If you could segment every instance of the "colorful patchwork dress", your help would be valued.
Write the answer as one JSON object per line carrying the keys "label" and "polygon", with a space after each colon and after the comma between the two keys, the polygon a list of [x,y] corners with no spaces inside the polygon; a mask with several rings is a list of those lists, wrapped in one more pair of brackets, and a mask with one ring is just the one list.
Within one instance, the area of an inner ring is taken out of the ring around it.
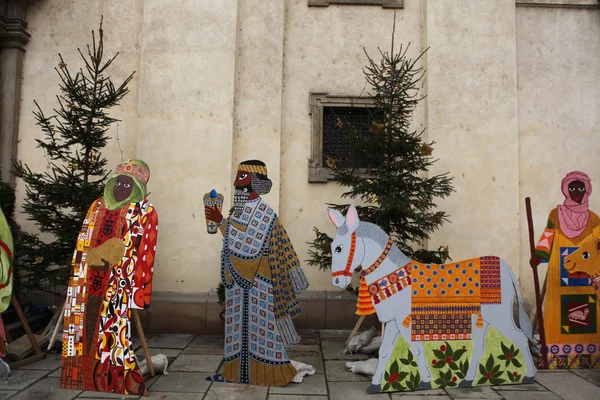
{"label": "colorful patchwork dress", "polygon": [[600,368],[600,331],[598,325],[600,318],[600,308],[591,280],[587,274],[569,274],[564,267],[564,258],[578,249],[578,245],[596,236],[600,225],[600,218],[590,210],[586,228],[577,237],[569,238],[561,231],[559,224],[558,210],[554,208],[549,215],[547,225],[536,248],[536,254],[548,262],[546,299],[543,313],[545,336],[549,351],[548,360],[550,369],[583,368]]}
{"label": "colorful patchwork dress", "polygon": [[[13,245],[13,240],[9,225],[1,209],[0,210],[0,313],[4,312],[8,307],[11,301],[12,295],[12,285],[13,279],[12,275]],[[7,345],[4,327],[1,316],[0,317],[0,357],[5,357],[7,350]]]}
{"label": "colorful patchwork dress", "polygon": [[226,289],[225,350],[223,375],[228,381],[255,385],[284,386],[296,376],[296,370],[289,361],[285,350],[300,341],[292,320],[301,313],[295,296],[308,287],[308,282],[301,268],[296,254],[286,232],[273,209],[260,198],[247,202],[243,213],[237,218],[232,216],[222,221],[220,227],[224,236],[221,265],[221,279]]}
{"label": "colorful patchwork dress", "polygon": [[105,206],[104,198],[100,198],[91,205],[79,234],[73,258],[64,318],[62,372],[60,387],[69,389],[88,390],[129,394],[148,395],[136,359],[130,337],[131,328],[130,323],[131,309],[143,309],[149,306],[151,297],[153,266],[157,233],[158,216],[153,206],[145,199],[140,202],[128,204],[112,211]]}

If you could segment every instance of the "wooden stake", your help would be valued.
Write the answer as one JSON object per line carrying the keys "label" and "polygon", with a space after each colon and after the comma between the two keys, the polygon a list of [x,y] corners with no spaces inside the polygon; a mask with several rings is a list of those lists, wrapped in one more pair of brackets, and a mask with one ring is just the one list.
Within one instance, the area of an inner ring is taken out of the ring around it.
{"label": "wooden stake", "polygon": [[43,355],[43,354],[39,347],[37,342],[34,337],[27,320],[23,313],[19,303],[14,294],[11,300],[11,302],[20,320],[31,343],[33,348],[36,355]]}
{"label": "wooden stake", "polygon": [[[547,288],[548,275],[546,273],[546,275],[543,286],[542,287],[541,294],[541,298],[542,306],[545,299],[545,296]],[[537,327],[538,321],[538,313],[537,306],[536,308],[532,322],[532,325],[534,329]]]}
{"label": "wooden stake", "polygon": [[[546,344],[544,327],[543,318],[542,301],[540,292],[538,272],[537,267],[539,266],[530,261],[530,265],[533,269],[535,293],[536,297],[536,305],[539,318],[540,347],[540,351],[542,359],[542,365],[543,369],[548,369],[547,347]],[[531,206],[530,197],[525,197],[526,209],[526,213],[528,225],[531,259],[532,261],[535,254],[535,248],[533,224]]]}
{"label": "wooden stake", "polygon": [[350,341],[354,336],[355,336],[359,329],[365,318],[365,315],[361,315],[356,323],[354,328],[346,342],[346,346]]}
{"label": "wooden stake", "polygon": [[62,318],[64,318],[64,315],[66,307],[66,302],[64,302],[60,314],[57,319],[56,324],[54,328],[53,333],[49,341],[48,345],[47,350],[49,350],[53,347],[58,330],[60,325],[61,325],[60,320]]}
{"label": "wooden stake", "polygon": [[143,350],[145,355],[149,373],[150,373],[151,377],[155,377],[155,372],[151,357],[146,341],[142,326],[141,321],[138,314],[137,309],[132,309],[132,314],[138,335],[140,339]]}

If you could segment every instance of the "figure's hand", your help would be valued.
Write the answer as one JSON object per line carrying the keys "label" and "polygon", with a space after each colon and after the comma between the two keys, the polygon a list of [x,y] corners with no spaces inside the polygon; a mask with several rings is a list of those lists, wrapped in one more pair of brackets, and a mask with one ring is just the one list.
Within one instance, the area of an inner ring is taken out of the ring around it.
{"label": "figure's hand", "polygon": [[531,267],[534,268],[535,268],[541,264],[543,260],[542,258],[536,255],[532,257],[529,262]]}
{"label": "figure's hand", "polygon": [[205,214],[206,218],[218,224],[220,224],[223,219],[223,217],[221,213],[216,206],[213,207],[205,206]]}

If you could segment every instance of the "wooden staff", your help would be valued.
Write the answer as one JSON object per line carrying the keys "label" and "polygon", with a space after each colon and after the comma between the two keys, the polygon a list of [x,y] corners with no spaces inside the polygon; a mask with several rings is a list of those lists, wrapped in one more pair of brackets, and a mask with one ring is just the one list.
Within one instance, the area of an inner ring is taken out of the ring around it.
{"label": "wooden staff", "polygon": [[149,373],[151,377],[155,377],[155,372],[150,353],[146,341],[142,326],[141,321],[138,314],[137,309],[131,309],[134,321],[138,335],[140,339],[143,350],[145,355]]}
{"label": "wooden staff", "polygon": [[530,264],[533,270],[537,313],[539,320],[540,346],[540,351],[542,358],[542,365],[544,369],[548,369],[548,364],[546,342],[545,337],[543,317],[542,302],[540,292],[539,280],[537,267],[539,266],[534,262],[535,252],[535,248],[533,224],[531,208],[531,202],[529,197],[525,197],[527,221],[528,223],[530,250],[531,255]]}

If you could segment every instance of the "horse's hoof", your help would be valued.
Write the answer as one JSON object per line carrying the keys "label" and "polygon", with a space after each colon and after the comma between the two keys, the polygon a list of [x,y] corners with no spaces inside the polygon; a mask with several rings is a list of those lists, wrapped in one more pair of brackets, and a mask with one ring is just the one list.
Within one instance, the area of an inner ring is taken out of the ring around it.
{"label": "horse's hoof", "polygon": [[432,389],[431,382],[421,382],[418,387],[418,390],[430,390]]}
{"label": "horse's hoof", "polygon": [[524,377],[522,383],[525,384],[533,384],[534,382],[534,377]]}
{"label": "horse's hoof", "polygon": [[472,387],[473,380],[472,382],[472,380],[468,381],[469,380],[464,380],[460,382],[458,386],[460,388],[468,388]]}
{"label": "horse's hoof", "polygon": [[377,385],[371,384],[366,388],[366,393],[372,394],[375,393],[381,393],[381,385]]}

